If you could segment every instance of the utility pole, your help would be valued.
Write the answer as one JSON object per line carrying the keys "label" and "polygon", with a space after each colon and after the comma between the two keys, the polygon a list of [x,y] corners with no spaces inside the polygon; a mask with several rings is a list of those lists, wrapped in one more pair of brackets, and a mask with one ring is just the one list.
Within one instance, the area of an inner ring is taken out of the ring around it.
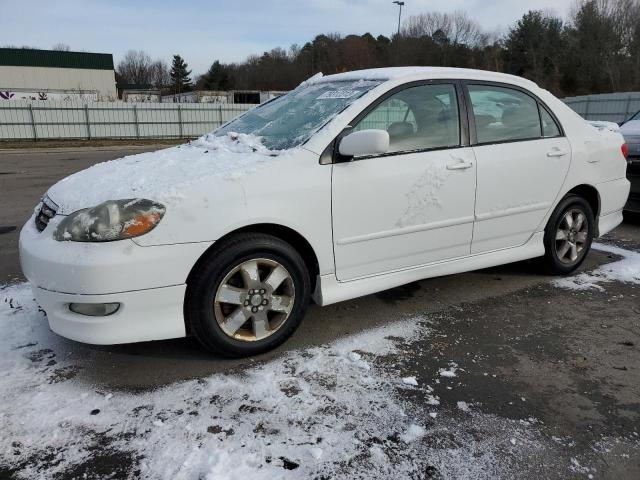
{"label": "utility pole", "polygon": [[401,23],[402,8],[405,4],[405,2],[403,1],[396,1],[398,0],[391,2],[399,6],[398,27],[397,34],[399,38],[400,33]]}

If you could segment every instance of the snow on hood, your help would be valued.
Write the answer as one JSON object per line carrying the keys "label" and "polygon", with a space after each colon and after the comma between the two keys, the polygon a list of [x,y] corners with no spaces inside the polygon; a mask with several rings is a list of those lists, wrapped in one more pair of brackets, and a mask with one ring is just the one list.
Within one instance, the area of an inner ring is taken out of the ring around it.
{"label": "snow on hood", "polygon": [[224,137],[208,134],[189,143],[153,152],[132,155],[98,164],[65,178],[53,186],[46,194],[59,206],[58,213],[67,214],[80,209],[96,206],[104,201],[133,198],[145,198],[160,202],[166,205],[181,199],[186,188],[201,182],[209,182],[215,178],[232,181],[237,181],[265,166],[279,157],[293,154],[293,150],[285,151],[271,151],[262,144],[260,138],[252,135],[230,133]]}

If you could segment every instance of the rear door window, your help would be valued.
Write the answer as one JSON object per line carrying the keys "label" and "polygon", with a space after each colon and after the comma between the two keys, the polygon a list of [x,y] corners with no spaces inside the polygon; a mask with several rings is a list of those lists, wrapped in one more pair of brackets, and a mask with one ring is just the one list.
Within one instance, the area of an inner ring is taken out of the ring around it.
{"label": "rear door window", "polygon": [[478,143],[490,143],[541,138],[543,135],[537,101],[532,97],[518,90],[504,87],[481,85],[468,85],[475,120],[477,139]]}

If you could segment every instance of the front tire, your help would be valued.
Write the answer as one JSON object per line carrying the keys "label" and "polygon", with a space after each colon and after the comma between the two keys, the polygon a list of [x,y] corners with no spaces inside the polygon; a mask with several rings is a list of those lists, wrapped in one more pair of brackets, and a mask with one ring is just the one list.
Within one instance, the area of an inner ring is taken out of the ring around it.
{"label": "front tire", "polygon": [[569,195],[562,200],[556,208],[549,221],[545,230],[544,240],[545,250],[544,263],[548,273],[556,275],[566,275],[572,273],[581,265],[590,249],[594,235],[595,227],[594,215],[590,205],[584,198],[576,195]]}
{"label": "front tire", "polygon": [[292,246],[274,236],[263,234],[243,234],[231,238],[218,245],[198,267],[189,280],[185,300],[185,319],[190,330],[204,347],[213,352],[232,357],[245,357],[265,352],[279,346],[296,330],[305,314],[310,298],[310,279],[304,260]]}

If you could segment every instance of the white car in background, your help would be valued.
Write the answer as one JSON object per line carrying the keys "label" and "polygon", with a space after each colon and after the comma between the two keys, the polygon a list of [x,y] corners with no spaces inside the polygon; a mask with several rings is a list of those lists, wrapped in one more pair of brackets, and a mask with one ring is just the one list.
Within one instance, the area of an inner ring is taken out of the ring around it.
{"label": "white car in background", "polygon": [[20,234],[22,268],[54,331],[74,340],[98,344],[116,344],[195,335],[205,347],[225,355],[246,357],[280,345],[300,324],[310,299],[323,306],[420,280],[542,256],[550,273],[569,274],[583,262],[593,239],[619,225],[629,189],[621,134],[596,130],[551,94],[522,78],[484,71],[428,67],[366,70],[309,79],[290,93],[251,110],[225,126],[189,144],[103,163],[71,176],[51,187]]}

